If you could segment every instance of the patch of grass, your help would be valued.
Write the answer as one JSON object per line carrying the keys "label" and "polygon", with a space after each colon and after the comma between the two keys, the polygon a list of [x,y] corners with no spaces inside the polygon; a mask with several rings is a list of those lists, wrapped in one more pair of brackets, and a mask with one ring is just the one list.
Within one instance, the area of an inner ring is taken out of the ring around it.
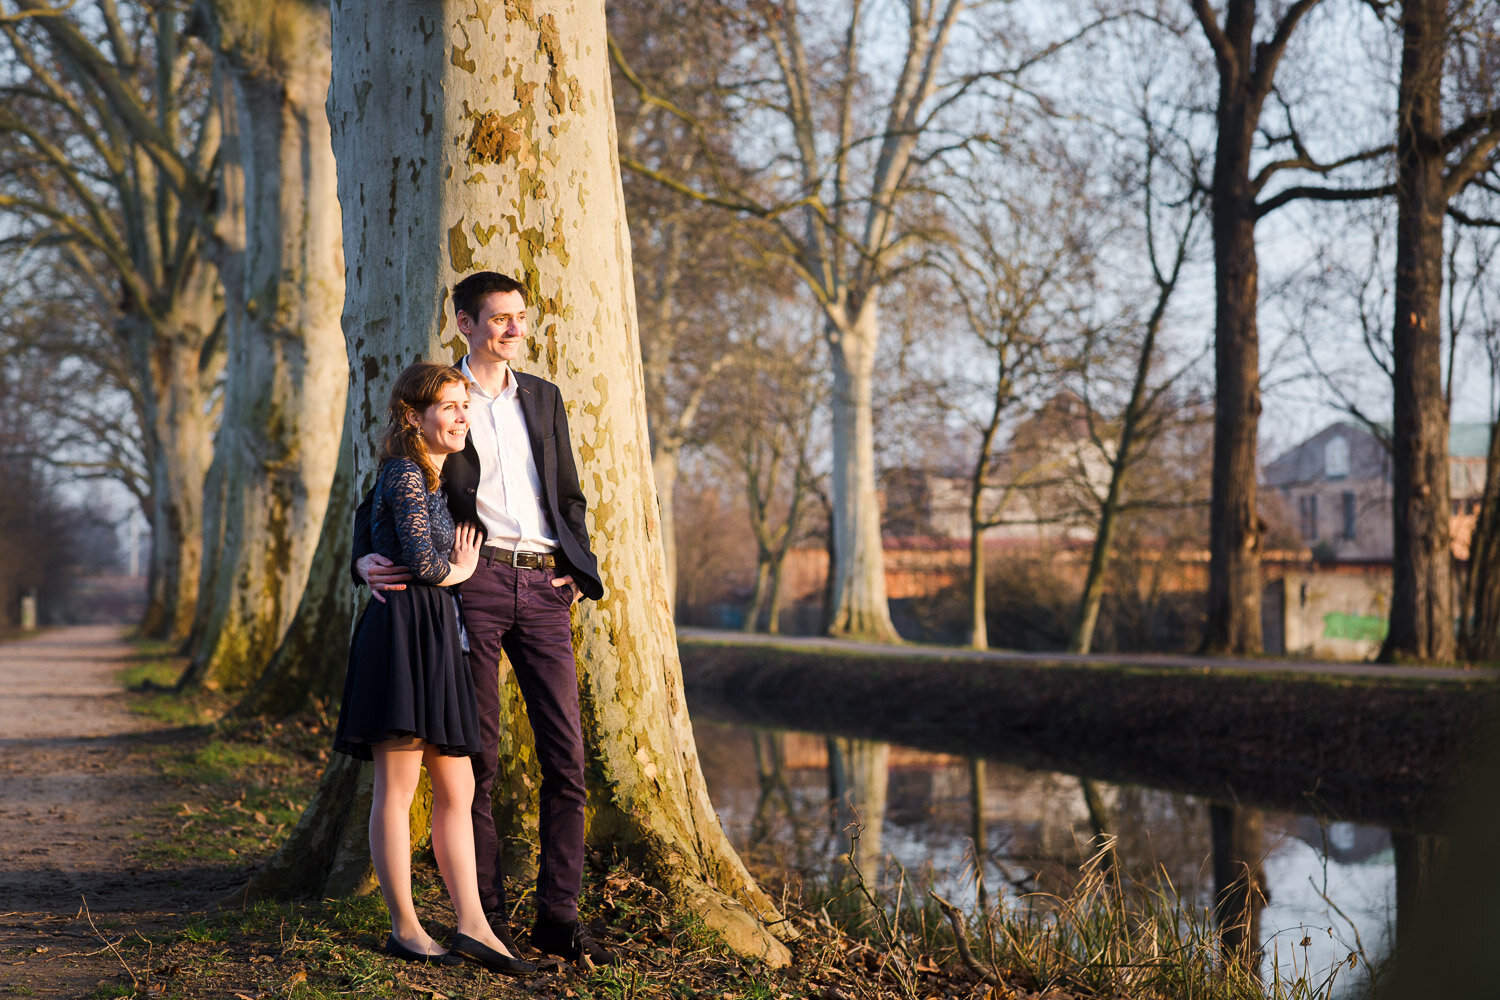
{"label": "patch of grass", "polygon": [[221,725],[204,739],[186,744],[161,761],[162,774],[183,789],[180,802],[161,807],[160,815],[171,818],[172,836],[151,838],[136,854],[147,866],[160,867],[191,863],[241,863],[267,857],[300,817],[314,790],[327,752],[322,744],[323,721],[306,718],[285,726],[257,723]]}
{"label": "patch of grass", "polygon": [[1212,915],[1183,894],[1163,876],[1153,884],[1119,883],[1105,863],[1108,847],[1089,860],[1067,892],[1035,893],[962,912],[931,892],[910,884],[903,870],[888,893],[872,893],[855,870],[840,884],[815,890],[814,901],[824,921],[834,912],[833,923],[867,948],[862,960],[895,984],[900,997],[927,996],[924,970],[962,968],[997,991],[1019,991],[1020,995],[1107,1000],[1119,998],[1246,1000],[1326,1000],[1369,995],[1380,972],[1361,951],[1330,969],[1311,969],[1303,940],[1301,961],[1290,961],[1291,974],[1283,974],[1276,940],[1260,963],[1265,982],[1246,965],[1223,956]]}
{"label": "patch of grass", "polygon": [[130,689],[170,689],[174,687],[185,665],[180,658],[174,658],[171,644],[153,640],[137,640],[134,644],[136,651],[119,674],[120,682]]}
{"label": "patch of grass", "polygon": [[137,652],[118,676],[123,687],[133,694],[132,711],[172,726],[187,727],[210,725],[222,717],[232,704],[230,697],[211,692],[185,694],[176,692],[175,686],[186,667],[186,659],[174,655],[170,643],[142,640],[135,643]]}

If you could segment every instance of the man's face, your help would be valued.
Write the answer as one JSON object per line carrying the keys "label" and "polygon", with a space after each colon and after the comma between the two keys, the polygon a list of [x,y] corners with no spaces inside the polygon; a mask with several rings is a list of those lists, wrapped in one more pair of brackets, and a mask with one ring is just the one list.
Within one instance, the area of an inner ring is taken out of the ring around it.
{"label": "man's face", "polygon": [[484,298],[477,317],[471,317],[461,310],[456,316],[459,332],[467,338],[472,358],[480,362],[510,362],[516,359],[527,336],[526,304],[520,292],[493,292]]}

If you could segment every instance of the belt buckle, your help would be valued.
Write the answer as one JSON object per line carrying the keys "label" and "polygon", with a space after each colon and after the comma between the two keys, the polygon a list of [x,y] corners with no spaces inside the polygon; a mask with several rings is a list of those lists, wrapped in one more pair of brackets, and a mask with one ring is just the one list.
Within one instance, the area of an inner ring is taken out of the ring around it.
{"label": "belt buckle", "polygon": [[510,551],[508,561],[513,568],[523,568],[520,559],[522,552],[518,549],[514,549]]}

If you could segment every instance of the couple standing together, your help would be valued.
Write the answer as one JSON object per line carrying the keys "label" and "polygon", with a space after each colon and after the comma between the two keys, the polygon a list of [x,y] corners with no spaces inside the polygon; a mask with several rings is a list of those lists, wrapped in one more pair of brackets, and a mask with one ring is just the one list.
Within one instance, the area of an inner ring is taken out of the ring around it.
{"label": "couple standing together", "polygon": [[[334,749],[376,764],[370,830],[371,853],[393,926],[384,950],[408,961],[450,965],[467,958],[498,972],[527,975],[535,966],[519,959],[508,926],[491,792],[498,766],[500,654],[507,654],[526,704],[542,775],[539,828],[540,857],[531,945],[543,953],[604,964],[614,959],[578,920],[585,828],[584,755],[570,609],[582,596],[597,600],[604,592],[585,526],[586,500],[581,492],[561,396],[554,383],[510,370],[528,335],[524,287],[510,276],[486,271],[467,276],[452,289],[456,322],[470,349],[456,367],[422,361],[401,372],[392,389],[377,482],[355,515],[353,575],[373,591],[352,643]],[[432,828],[434,852],[454,907],[458,932],[446,951],[427,935],[411,899],[409,811],[423,764],[434,792]]]}

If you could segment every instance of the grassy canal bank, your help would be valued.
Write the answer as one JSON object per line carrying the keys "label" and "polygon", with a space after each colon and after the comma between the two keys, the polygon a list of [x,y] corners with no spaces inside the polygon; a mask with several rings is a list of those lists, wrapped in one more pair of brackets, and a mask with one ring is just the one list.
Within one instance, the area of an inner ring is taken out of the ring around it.
{"label": "grassy canal bank", "polygon": [[1365,671],[1354,675],[1300,673],[1268,661],[1267,669],[1184,669],[1181,663],[1009,661],[923,647],[895,647],[877,652],[818,643],[772,642],[686,636],[679,641],[688,696],[695,714],[750,724],[888,741],[928,750],[993,759],[1104,780],[1146,785],[1216,799],[1420,831],[1436,829],[1476,769],[1500,722],[1500,683],[1486,670],[1459,679],[1444,671],[1440,679]]}

